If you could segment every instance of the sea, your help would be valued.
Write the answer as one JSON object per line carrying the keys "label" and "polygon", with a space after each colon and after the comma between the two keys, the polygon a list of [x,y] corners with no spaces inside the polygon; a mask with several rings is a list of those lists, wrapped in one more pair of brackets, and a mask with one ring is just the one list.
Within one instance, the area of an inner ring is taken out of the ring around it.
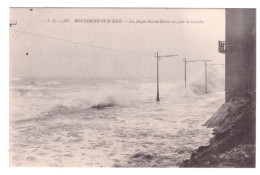
{"label": "sea", "polygon": [[[160,81],[160,101],[156,101],[156,79],[110,79],[92,78],[88,79],[78,78],[10,78],[10,85],[10,166],[35,167],[178,167],[185,160],[190,158],[192,151],[201,146],[208,145],[212,134],[212,129],[202,126],[222,105],[225,97],[223,80],[214,84],[209,81],[208,90],[206,94],[203,82],[186,84],[188,88],[184,89],[184,82]],[[221,88],[217,88],[216,84],[221,84]]]}

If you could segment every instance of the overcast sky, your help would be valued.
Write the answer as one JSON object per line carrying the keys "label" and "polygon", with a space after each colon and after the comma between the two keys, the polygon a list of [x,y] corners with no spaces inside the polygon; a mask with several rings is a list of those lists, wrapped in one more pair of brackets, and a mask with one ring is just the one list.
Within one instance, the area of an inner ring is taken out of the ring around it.
{"label": "overcast sky", "polygon": [[[218,40],[225,40],[225,9],[116,9],[54,8],[34,8],[31,10],[28,8],[12,8],[10,11],[10,21],[18,23],[10,28],[10,77],[74,77],[97,78],[146,78],[155,77],[156,73],[156,60],[154,56],[156,51],[161,55],[170,54],[179,55],[178,57],[161,59],[160,64],[160,72],[162,77],[177,77],[183,76],[183,64],[182,60],[185,56],[188,60],[203,59],[210,59],[215,63],[224,63],[224,55],[218,52]],[[124,21],[135,20],[167,20],[171,21],[178,20],[200,20],[204,22],[203,24],[162,24],[155,23],[151,24],[125,23],[115,24],[109,23],[74,23],[74,19],[121,19]],[[46,22],[53,19],[59,20],[70,19],[70,23],[58,23]]]}

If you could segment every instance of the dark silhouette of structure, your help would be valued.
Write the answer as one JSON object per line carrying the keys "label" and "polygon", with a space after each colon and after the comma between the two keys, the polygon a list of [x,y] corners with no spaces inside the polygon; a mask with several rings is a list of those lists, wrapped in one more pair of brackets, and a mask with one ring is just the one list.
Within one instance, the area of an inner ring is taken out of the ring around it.
{"label": "dark silhouette of structure", "polygon": [[225,100],[227,102],[232,98],[244,92],[245,91],[254,90],[256,86],[256,9],[226,9],[226,31],[225,54],[225,62],[226,67],[225,84],[225,89],[226,93]]}

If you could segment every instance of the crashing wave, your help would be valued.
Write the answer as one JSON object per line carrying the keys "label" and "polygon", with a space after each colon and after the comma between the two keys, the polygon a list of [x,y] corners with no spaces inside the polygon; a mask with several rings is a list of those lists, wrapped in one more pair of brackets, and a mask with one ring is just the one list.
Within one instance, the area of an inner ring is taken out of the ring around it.
{"label": "crashing wave", "polygon": [[114,107],[119,105],[117,101],[111,96],[109,96],[109,97],[104,100],[105,101],[98,103],[100,104],[94,105],[90,108],[103,109],[107,107]]}

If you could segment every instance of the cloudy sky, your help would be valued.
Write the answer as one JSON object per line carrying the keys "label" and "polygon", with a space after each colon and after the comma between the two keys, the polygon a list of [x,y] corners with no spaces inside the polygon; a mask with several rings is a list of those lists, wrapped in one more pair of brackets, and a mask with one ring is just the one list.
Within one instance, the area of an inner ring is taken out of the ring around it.
{"label": "cloudy sky", "polygon": [[[69,8],[25,8],[10,8],[10,22],[17,22],[17,25],[13,25],[10,29],[10,77],[73,77],[96,78],[148,78],[155,77],[156,73],[156,60],[154,56],[157,50],[160,55],[174,54],[180,56],[172,58],[167,58],[160,60],[160,72],[162,77],[174,77],[183,76],[183,57],[189,60],[204,59],[210,59],[215,63],[224,63],[224,55],[218,52],[218,40],[225,40],[225,13],[224,9],[101,9]],[[135,21],[140,20],[144,21],[150,20],[179,21],[203,21],[203,23],[164,24],[160,23],[148,23],[144,24],[136,23],[128,23],[129,20]],[[121,19],[125,23],[75,23],[74,19]],[[70,23],[54,22],[46,22],[53,19],[58,20],[69,19]]]}

